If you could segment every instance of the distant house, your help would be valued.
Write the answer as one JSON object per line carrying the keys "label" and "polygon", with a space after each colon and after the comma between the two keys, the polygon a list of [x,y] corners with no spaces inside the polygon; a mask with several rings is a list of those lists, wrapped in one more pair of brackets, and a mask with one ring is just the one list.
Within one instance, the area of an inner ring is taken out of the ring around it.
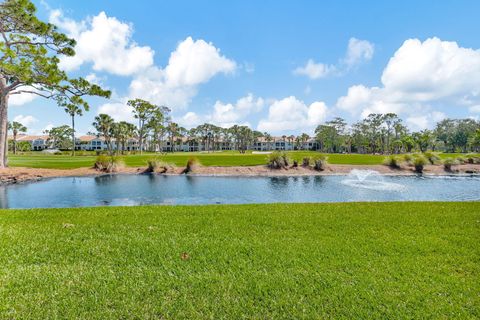
{"label": "distant house", "polygon": [[[30,143],[31,147],[31,150],[36,151],[40,151],[44,150],[48,148],[48,136],[44,135],[30,135],[20,134],[18,135],[17,136],[17,143],[22,142],[26,142]],[[13,140],[13,136],[9,136],[7,140]]]}
{"label": "distant house", "polygon": [[[310,139],[304,143],[300,143],[280,137],[273,137],[268,141],[263,137],[259,137],[252,145],[248,147],[249,150],[258,151],[272,151],[276,150],[280,151],[301,150],[318,150],[320,147],[318,142],[314,139]],[[152,145],[152,141],[145,141],[144,146],[144,150],[152,150],[164,152],[193,152],[214,150],[213,141],[208,144],[204,144],[201,140],[184,137],[176,137],[173,141],[167,140],[160,147]],[[103,151],[108,150],[104,137],[92,135],[85,135],[76,138],[75,149],[87,151]],[[26,141],[30,143],[32,151],[41,151],[49,148],[48,135],[17,135],[17,142]],[[215,150],[235,150],[235,143],[221,140],[215,140]],[[119,146],[120,149],[124,148],[124,151],[139,151],[139,141],[135,138],[130,138],[124,146]],[[117,150],[117,142],[112,138],[112,149]],[[9,140],[14,139],[10,135]]]}
{"label": "distant house", "polygon": [[[107,144],[104,137],[100,137],[92,135],[87,135],[85,136],[81,136],[77,138],[76,147],[77,150],[92,151],[100,151],[107,150],[108,148]],[[138,141],[137,139],[132,138],[127,141],[126,146],[119,146],[119,148],[125,148],[125,151],[134,151],[139,150]],[[117,142],[112,138],[112,145],[113,149],[117,149]]]}

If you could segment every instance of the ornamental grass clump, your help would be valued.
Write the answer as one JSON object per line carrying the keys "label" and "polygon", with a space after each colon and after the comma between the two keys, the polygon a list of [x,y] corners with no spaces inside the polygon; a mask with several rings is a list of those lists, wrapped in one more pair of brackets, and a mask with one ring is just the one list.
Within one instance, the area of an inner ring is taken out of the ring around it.
{"label": "ornamental grass clump", "polygon": [[122,168],[124,167],[124,163],[123,162],[120,158],[112,156],[101,155],[96,158],[96,160],[94,166],[95,169],[102,172],[110,173],[117,172]]}
{"label": "ornamental grass clump", "polygon": [[318,171],[323,171],[326,169],[328,157],[324,155],[318,155],[314,157],[313,158],[313,168]]}
{"label": "ornamental grass clump", "polygon": [[268,159],[268,166],[272,169],[284,169],[288,168],[290,160],[289,161],[288,155],[284,152],[280,152],[276,151],[269,154]]}
{"label": "ornamental grass clump", "polygon": [[472,164],[480,164],[480,155],[472,153],[470,153],[465,156],[465,158],[467,163]]}
{"label": "ornamental grass clump", "polygon": [[394,155],[390,155],[384,159],[384,165],[388,166],[395,169],[399,169],[400,167],[401,161],[398,157]]}
{"label": "ornamental grass clump", "polygon": [[412,166],[413,164],[414,156],[411,154],[405,154],[404,156],[403,154],[403,160],[408,164],[406,165]]}
{"label": "ornamental grass clump", "polygon": [[174,168],[173,167],[173,166],[159,159],[155,158],[147,160],[147,168],[146,172],[153,173],[166,173]]}
{"label": "ornamental grass clump", "polygon": [[463,164],[467,163],[467,159],[463,156],[458,156],[456,159],[456,160],[459,164]]}
{"label": "ornamental grass clump", "polygon": [[192,172],[198,167],[200,163],[198,159],[199,158],[194,157],[190,157],[187,162],[186,167],[183,172],[183,173],[187,174]]}
{"label": "ornamental grass clump", "polygon": [[441,159],[437,153],[431,151],[427,151],[423,153],[425,154],[424,155],[429,162],[433,165],[439,163]]}
{"label": "ornamental grass clump", "polygon": [[304,157],[302,161],[302,166],[305,167],[309,167],[310,165],[311,158],[309,157]]}
{"label": "ornamental grass clump", "polygon": [[452,171],[452,166],[457,165],[458,163],[455,159],[451,158],[447,158],[443,160],[444,170],[450,172]]}
{"label": "ornamental grass clump", "polygon": [[413,164],[417,173],[423,173],[424,167],[429,161],[428,160],[425,156],[421,155],[418,155],[414,157]]}

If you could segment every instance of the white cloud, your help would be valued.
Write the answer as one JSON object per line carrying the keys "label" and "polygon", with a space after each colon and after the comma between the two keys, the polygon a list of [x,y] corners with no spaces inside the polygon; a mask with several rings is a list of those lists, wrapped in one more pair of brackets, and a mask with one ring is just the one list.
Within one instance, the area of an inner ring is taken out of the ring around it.
{"label": "white cloud", "polygon": [[344,57],[335,65],[331,64],[317,63],[312,59],[308,60],[305,66],[296,68],[293,72],[296,75],[301,75],[309,77],[311,79],[316,79],[323,78],[328,76],[341,74],[358,65],[372,59],[374,52],[374,45],[366,40],[361,40],[354,38],[350,38],[349,41],[347,51]]}
{"label": "white cloud", "polygon": [[[50,10],[50,22],[65,30],[70,37],[74,38],[77,42],[75,49],[76,55],[72,57],[63,57],[60,62],[61,67],[68,71],[77,69],[84,64],[91,63],[94,71],[98,72],[102,71],[117,75],[133,76],[128,92],[123,99],[136,98],[141,98],[160,105],[166,105],[174,109],[186,107],[197,93],[198,86],[207,82],[216,75],[221,73],[226,74],[234,73],[237,68],[236,62],[221,55],[220,50],[212,44],[201,39],[195,40],[189,37],[179,43],[175,51],[171,53],[168,63],[164,68],[154,65],[154,52],[149,46],[140,46],[132,40],[133,26],[101,12],[97,15],[79,21],[75,21],[64,16],[60,10]],[[92,72],[86,78],[95,83],[102,83],[102,79]],[[253,71],[251,65],[246,65],[247,72]]]}
{"label": "white cloud", "polygon": [[107,103],[100,106],[98,109],[97,115],[102,113],[110,115],[115,121],[125,121],[135,123],[135,119],[133,113],[133,109],[125,103],[117,102],[112,103]]}
{"label": "white cloud", "polygon": [[418,131],[426,129],[432,129],[435,125],[438,122],[446,118],[446,116],[443,112],[434,111],[429,113],[421,115],[415,116],[411,116],[406,119],[406,122],[410,129],[415,130],[413,131]]}
{"label": "white cloud", "polygon": [[211,78],[220,73],[227,74],[231,74],[236,70],[237,66],[235,62],[221,55],[219,50],[212,43],[208,43],[203,40],[193,40],[190,36],[183,41],[181,41],[175,51],[171,53],[168,65],[163,69],[156,67],[149,68],[149,70],[136,77],[130,84],[130,96],[146,99],[158,104],[164,104],[172,108],[182,108],[186,106],[196,94],[199,85],[208,82]]}
{"label": "white cloud", "polygon": [[332,65],[328,65],[321,63],[316,63],[313,59],[309,59],[306,64],[305,66],[296,68],[293,72],[296,75],[303,75],[308,77],[311,79],[317,79],[325,77],[331,74],[336,71],[336,67]]}
{"label": "white cloud", "polygon": [[27,116],[21,115],[16,115],[18,116],[14,117],[13,121],[18,122],[22,124],[28,128],[29,127],[33,124],[39,121],[38,120],[38,119],[30,115],[25,115]]}
{"label": "white cloud", "polygon": [[442,41],[437,38],[431,38],[422,42],[417,39],[406,40],[390,60],[382,75],[382,83],[386,89],[394,93],[396,97],[412,101],[430,101],[450,97],[466,98],[477,95],[480,85],[480,51],[461,47],[455,42]]}
{"label": "white cloud", "polygon": [[253,94],[249,93],[248,95],[239,99],[234,103],[224,103],[220,101],[216,101],[211,112],[204,115],[199,115],[193,112],[188,112],[178,120],[181,124],[188,127],[192,127],[202,123],[211,123],[225,128],[235,125],[249,125],[245,118],[253,113],[261,111],[265,104],[264,98],[256,98]]}
{"label": "white cloud", "polygon": [[447,103],[453,107],[470,107],[470,111],[475,110],[475,104],[480,103],[478,91],[480,87],[480,50],[476,50],[459,47],[457,43],[444,41],[437,38],[431,38],[422,42],[417,39],[407,40],[395,53],[384,70],[381,79],[383,87],[366,87],[362,85],[351,86],[348,90],[347,95],[339,98],[336,105],[340,109],[364,116],[370,113],[379,113],[394,112],[408,117],[407,122],[413,129],[431,127],[432,119],[445,117],[443,113],[434,111],[428,114],[437,103]]}
{"label": "white cloud", "polygon": [[8,101],[10,106],[20,106],[26,104],[35,100],[38,96],[34,94],[28,93],[20,93],[18,94],[13,94],[9,95]]}
{"label": "white cloud", "polygon": [[75,70],[85,63],[92,63],[94,71],[104,71],[118,75],[131,75],[140,72],[153,64],[154,51],[149,46],[140,46],[131,40],[133,29],[132,25],[120,21],[114,17],[108,17],[104,11],[95,16],[79,22],[64,17],[60,10],[53,10],[50,14],[50,22],[65,30],[69,36],[74,38],[77,42],[75,49],[76,55],[72,57],[62,57],[60,63],[61,68],[68,71]]}
{"label": "white cloud", "polygon": [[268,118],[260,120],[258,126],[258,130],[262,131],[275,132],[295,131],[300,129],[304,130],[311,129],[326,119],[328,109],[324,102],[315,102],[308,106],[302,101],[293,96],[291,96],[280,100],[274,101],[269,108]]}
{"label": "white cloud", "polygon": [[202,118],[194,112],[187,112],[185,115],[178,119],[175,119],[179,124],[185,127],[189,128],[197,126],[203,123],[204,122]]}
{"label": "white cloud", "polygon": [[95,73],[89,73],[85,78],[87,81],[93,84],[99,85],[100,86],[104,86],[103,83],[105,79],[105,78],[97,76]]}
{"label": "white cloud", "polygon": [[247,95],[247,96],[240,99],[234,104],[228,103],[226,104],[220,101],[217,101],[214,106],[214,110],[212,114],[206,117],[212,123],[224,127],[229,127],[235,124],[240,124],[246,117],[252,113],[259,112],[263,108],[265,101],[261,98],[255,98],[252,93]]}
{"label": "white cloud", "polygon": [[371,60],[373,56],[374,52],[374,45],[368,41],[364,40],[360,40],[355,38],[350,38],[346,55],[343,61],[348,67],[353,67],[361,63]]}

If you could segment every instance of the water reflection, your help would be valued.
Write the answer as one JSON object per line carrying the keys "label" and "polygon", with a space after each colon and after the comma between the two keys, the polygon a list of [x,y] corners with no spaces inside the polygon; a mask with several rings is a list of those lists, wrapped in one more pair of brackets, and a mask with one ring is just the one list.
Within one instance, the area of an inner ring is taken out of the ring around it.
{"label": "water reflection", "polygon": [[267,179],[269,179],[269,183],[272,188],[275,189],[284,189],[288,187],[289,183],[289,177],[271,177]]}
{"label": "water reflection", "polygon": [[314,183],[316,186],[320,186],[324,184],[325,184],[326,180],[324,176],[314,176]]}
{"label": "water reflection", "polygon": [[349,177],[343,176],[315,176],[293,177],[284,176],[270,177],[221,177],[142,175],[105,175],[96,177],[58,178],[34,183],[0,186],[0,208],[68,207],[85,206],[130,205],[149,204],[201,204],[234,203],[317,202],[374,201],[442,201],[446,200],[467,201],[480,201],[480,177],[459,179],[446,178],[382,177],[385,183],[394,183],[404,186],[405,191],[399,192],[371,190],[367,188],[359,188],[343,183]]}
{"label": "water reflection", "polygon": [[95,184],[100,185],[108,185],[114,182],[118,179],[119,175],[114,175],[106,174],[108,175],[103,175],[94,177]]}

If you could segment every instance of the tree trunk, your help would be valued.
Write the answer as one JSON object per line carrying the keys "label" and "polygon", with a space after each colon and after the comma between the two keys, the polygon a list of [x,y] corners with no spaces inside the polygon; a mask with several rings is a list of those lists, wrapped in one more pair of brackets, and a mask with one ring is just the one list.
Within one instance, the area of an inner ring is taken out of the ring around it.
{"label": "tree trunk", "polygon": [[75,149],[76,145],[75,140],[75,117],[74,115],[70,116],[72,117],[72,156],[75,156]]}
{"label": "tree trunk", "polygon": [[4,168],[8,165],[7,161],[8,145],[8,95],[4,93],[0,93],[0,168]]}

